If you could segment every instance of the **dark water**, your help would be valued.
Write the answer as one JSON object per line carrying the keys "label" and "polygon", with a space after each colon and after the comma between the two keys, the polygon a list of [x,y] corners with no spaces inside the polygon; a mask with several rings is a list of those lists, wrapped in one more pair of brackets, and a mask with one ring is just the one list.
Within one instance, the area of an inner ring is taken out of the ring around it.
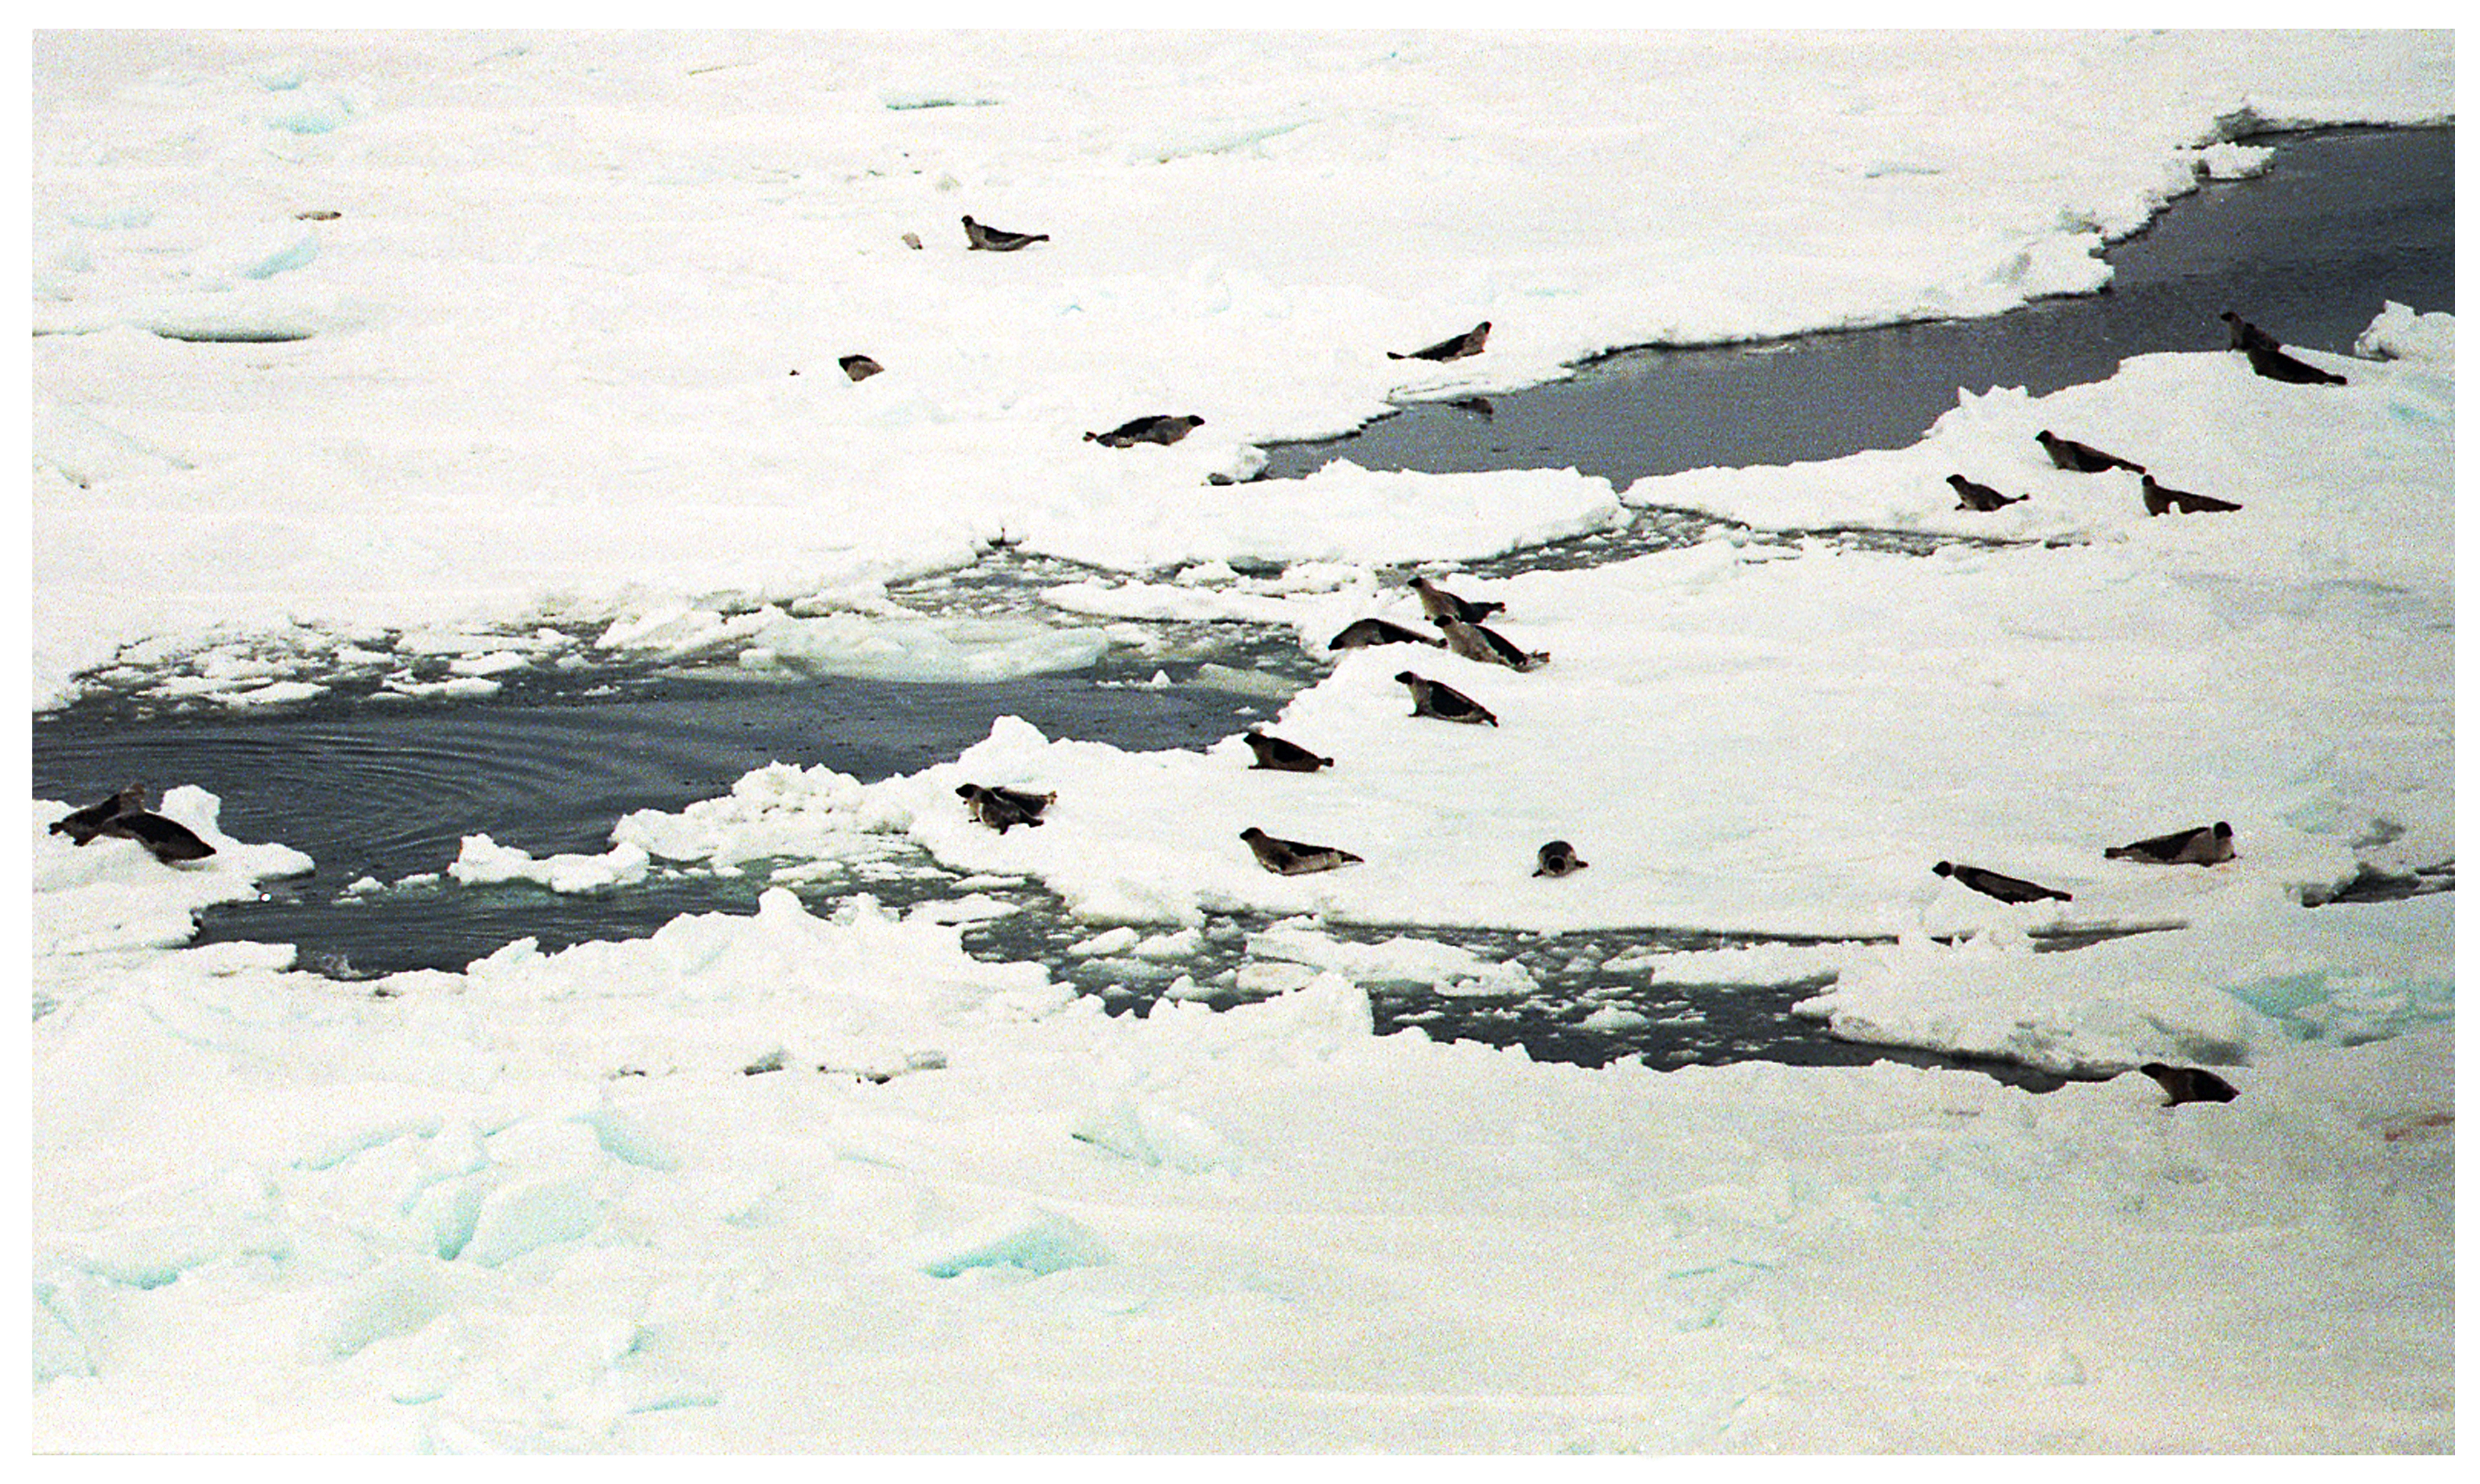
{"label": "dark water", "polygon": [[1265,477],[1302,476],[1341,456],[1366,468],[1453,472],[1570,466],[1617,485],[1691,468],[1794,463],[1908,446],[1957,401],[1957,388],[2022,387],[2035,395],[2106,378],[2131,354],[2226,348],[2229,335],[2216,315],[2231,308],[2289,345],[2343,353],[2390,299],[2428,313],[2454,309],[2453,129],[2352,129],[2260,137],[2280,149],[2272,169],[2258,178],[2208,184],[2105,252],[2115,277],[2103,294],[2045,300],[1993,319],[1928,321],[1733,345],[1630,348],[1580,366],[1571,379],[1485,398],[1415,404],[1341,439],[1270,447]]}
{"label": "dark water", "polygon": [[[525,675],[485,702],[377,702],[348,688],[315,703],[239,715],[185,710],[127,690],[97,692],[34,722],[34,793],[82,803],[134,779],[198,784],[221,797],[227,832],[297,845],[319,862],[315,873],[204,915],[198,939],[297,943],[305,964],[346,977],[464,964],[521,936],[553,950],[581,940],[643,936],[684,911],[751,911],[767,873],[661,873],[621,891],[559,895],[528,883],[421,886],[349,895],[349,883],[443,871],[471,832],[539,855],[603,852],[620,815],[712,798],[764,763],[824,764],[869,780],[948,760],[987,735],[994,716],[1018,714],[1045,731],[1139,750],[1201,747],[1240,729],[1323,669],[1285,636],[1244,626],[1157,625],[1151,644],[1115,652],[1084,672],[986,684],[884,682],[827,677],[765,684],[614,668],[581,678]],[[1273,473],[1305,473],[1341,452],[1367,466],[1456,470],[1575,465],[1620,481],[1681,468],[1821,458],[1908,444],[1968,386],[2024,385],[2037,392],[2108,375],[2125,354],[2225,345],[2218,311],[2231,306],[2291,344],[2342,350],[2389,297],[2426,310],[2452,308],[2451,131],[2338,131],[2287,139],[2271,174],[2205,188],[2109,254],[2119,275],[2108,294],[2038,304],[1994,320],[1897,326],[1753,346],[1634,350],[1600,359],[1568,381],[1496,397],[1488,408],[1414,407],[1344,441],[1273,448]],[[2016,1066],[1837,1041],[1789,1010],[1822,985],[1650,986],[1635,950],[1690,951],[1756,941],[1676,930],[1542,935],[1410,929],[1527,968],[1538,988],[1515,999],[1448,998],[1426,986],[1372,985],[1381,1032],[1417,1024],[1435,1036],[1521,1045],[1537,1058],[1595,1064],[1637,1054],[1655,1067],[1760,1058],[1810,1065],[1895,1060],[1976,1067],[2035,1088],[2060,1079]],[[1209,1001],[1229,998],[1253,922],[1215,918],[1197,959],[1171,966],[1065,952],[1093,931],[1030,883],[989,891],[1020,910],[966,929],[967,947],[988,958],[1035,959],[1118,1010],[1145,1005],[1185,972]],[[1079,575],[1000,551],[970,571],[929,579],[896,595],[926,614],[1040,613],[1039,587]],[[1518,553],[1507,569],[1593,565],[1705,536],[1710,517],[1643,511],[1633,527]],[[793,887],[815,904],[866,889],[893,907],[952,896],[957,877],[908,847],[865,872]],[[1261,694],[1235,692],[1213,666],[1256,676]],[[1397,930],[1335,930],[1336,936],[1374,941]],[[1847,544],[1884,545],[1883,533],[1843,533]],[[1160,669],[1171,687],[1133,688]]]}
{"label": "dark water", "polygon": [[307,963],[372,973],[425,967],[456,969],[520,936],[535,936],[546,951],[592,938],[644,936],[683,911],[751,910],[763,882],[693,874],[603,894],[557,894],[527,883],[392,892],[337,905],[345,886],[367,875],[384,883],[446,868],[470,833],[538,855],[604,853],[617,819],[635,808],[673,809],[725,793],[744,774],[773,762],[829,767],[871,780],[946,761],[988,735],[994,715],[1017,714],[1053,736],[1099,737],[1132,749],[1200,748],[1246,727],[1252,699],[1186,685],[1161,690],[1100,686],[1085,676],[1026,678],[1000,685],[830,679],[785,685],[670,678],[639,680],[625,701],[554,697],[504,704],[330,704],[262,716],[174,715],[136,724],[99,704],[38,719],[34,758],[35,795],[84,803],[131,779],[195,783],[220,797],[224,831],[243,840],[279,840],[313,857],[314,874],[268,886],[267,901],[209,910],[198,941],[240,939],[300,944]]}

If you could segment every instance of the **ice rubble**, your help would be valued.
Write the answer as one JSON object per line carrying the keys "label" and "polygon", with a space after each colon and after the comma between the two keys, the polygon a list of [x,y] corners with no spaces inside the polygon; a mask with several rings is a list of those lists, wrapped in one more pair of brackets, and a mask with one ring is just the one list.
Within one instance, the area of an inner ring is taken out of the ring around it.
{"label": "ice rubble", "polygon": [[1900,1068],[1578,1068],[1372,1029],[1366,993],[1337,974],[1223,1013],[1175,1002],[1114,1019],[1029,965],[976,962],[947,926],[856,900],[826,919],[773,892],[753,917],[683,917],[643,941],[505,950],[461,974],[413,973],[351,987],[280,967],[162,954],[106,966],[74,953],[36,960],[55,1003],[34,1032],[34,1424],[38,1447],[92,1450],[907,1450],[1195,1449],[2443,1448],[2451,1435],[2451,1032],[2266,1055],[2236,1104],[2166,1110],[2140,1076],[2036,1097],[1972,1075]]}
{"label": "ice rubble", "polygon": [[[1845,1028],[2105,1072],[2149,1055],[2227,1054],[2241,1101],[2166,1111],[2137,1075],[2035,1097],[1973,1075],[1899,1067],[1578,1068],[1374,1028],[1364,982],[1488,973],[1407,933],[1374,951],[1299,928],[1260,935],[1287,991],[1218,1011],[1178,998],[1117,1018],[1030,963],[981,963],[960,948],[968,903],[680,918],[652,936],[340,985],[249,943],[173,952],[195,909],[307,861],[224,837],[194,790],[166,800],[220,853],[188,871],[34,829],[33,1436],[39,1450],[2441,1450],[2452,1446],[2452,1035],[2446,903],[2301,908],[2358,866],[2451,858],[2451,320],[2388,312],[2340,391],[2256,383],[2225,356],[2141,357],[2101,387],[1966,400],[1919,448],[1789,470],[1690,473],[1623,494],[1794,526],[1824,517],[2085,543],[1912,559],[1727,540],[1601,569],[1476,583],[1552,667],[1523,677],[1418,654],[1510,719],[1483,736],[1406,718],[1395,651],[1345,655],[1277,725],[1348,762],[1317,777],[1252,775],[1243,749],[1131,755],[1003,720],[959,761],[880,783],[777,766],[679,814],[632,816],[600,859],[831,860],[915,844],[983,880],[1043,878],[1122,953],[1173,952],[1205,909],[1541,928],[1662,921],[1892,934],[1900,941],[1647,963],[1648,975],[1845,972],[1812,1006]],[[777,612],[810,663],[898,576],[963,562],[996,537],[1123,563],[1189,563],[1189,576],[1060,601],[1221,605],[1301,631],[1407,602],[1366,573],[1240,579],[1227,557],[1436,562],[1613,518],[1609,493],[1570,474],[1473,485],[1454,553],[1400,530],[1419,481],[1331,473],[1316,513],[1351,538],[1314,542],[1204,477],[1246,473],[1249,441],[1339,431],[1405,392],[1512,384],[1625,341],[1721,339],[2007,304],[2097,282],[2093,249],[2206,171],[2244,169],[2214,119],[2442,117],[2449,36],[2239,33],[1907,36],[1033,36],[43,34],[35,56],[36,697],[104,658],[200,653],[229,693],[304,678],[248,648],[253,624],[397,666],[396,633],[454,630],[457,658],[392,684],[496,683],[500,653],[560,664],[587,629],[740,655]],[[2045,473],[2028,434],[2072,413],[2078,435],[2174,451],[2169,483],[2238,495],[2242,517],[2147,522],[2121,482]],[[2103,862],[2101,846],[2216,816],[2238,826],[2241,858],[2207,871]],[[1233,837],[1244,823],[1354,845],[1370,863],[1324,878],[1269,878]],[[1925,874],[1948,855],[2072,883],[2072,908],[2004,908]],[[1050,824],[998,837],[962,817],[963,778],[1061,790]],[[1103,454],[1075,436],[1139,409],[1204,415],[1189,443]],[[1037,256],[969,257],[937,228],[964,208],[1055,234]],[[1942,478],[1960,458],[2036,493],[1989,524],[1958,519]],[[1489,363],[1407,371],[1381,356],[1492,316]],[[2031,930],[2088,920],[2192,925],[2073,954],[2031,954]],[[1595,863],[1560,883],[1525,874],[1554,833]],[[891,373],[851,386],[819,370],[865,344]],[[131,511],[169,561],[126,560]]]}

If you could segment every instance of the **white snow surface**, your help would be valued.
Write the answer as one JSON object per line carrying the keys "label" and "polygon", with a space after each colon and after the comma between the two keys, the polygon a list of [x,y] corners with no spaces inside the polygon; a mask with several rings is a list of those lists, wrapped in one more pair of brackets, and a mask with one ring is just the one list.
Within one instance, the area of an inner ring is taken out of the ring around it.
{"label": "white snow surface", "polygon": [[[1913,448],[1608,487],[1563,471],[1444,480],[1337,468],[1279,491],[1204,482],[1250,472],[1250,442],[1340,431],[1406,391],[1512,386],[1598,348],[1997,309],[2101,282],[2095,250],[2198,178],[2256,168],[2214,121],[2448,117],[2451,34],[642,34],[39,33],[34,45],[35,700],[91,666],[245,705],[357,673],[409,697],[609,652],[913,678],[1081,665],[1109,632],[903,612],[884,587],[1006,540],[1127,573],[1049,592],[1076,613],[1289,624],[1312,652],[1352,618],[1418,614],[1385,563],[1440,571],[1659,504],[1706,508],[1750,530],[1596,569],[1450,580],[1550,665],[1523,675],[1423,648],[1346,652],[1268,726],[1338,760],[1314,776],[1251,771],[1245,746],[1137,755],[1002,718],[959,759],[878,782],[776,763],[711,800],[622,820],[607,853],[535,858],[475,835],[448,876],[622,892],[660,861],[808,879],[938,865],[969,874],[948,901],[682,916],[652,935],[347,984],[297,970],[283,945],[187,946],[194,912],[310,864],[285,845],[232,840],[194,786],[160,806],[219,848],[195,866],[45,832],[78,799],[32,807],[32,1440],[38,1452],[2442,1452],[2454,1447],[2452,896],[2306,907],[2358,871],[2452,860],[2452,318],[2387,310],[2331,389],[2271,384],[2227,354],[2136,356],[2098,385],[1966,398]],[[1832,981],[1803,1007],[1847,1037],[1992,1054],[2096,1077],[2046,1094],[1912,1066],[1578,1067],[1376,1027],[1367,985],[1530,994],[1526,969],[1423,935],[1439,925],[1542,932],[1659,925],[1846,938],[1621,959],[1653,985]],[[1258,911],[1236,1005],[1182,976],[1147,1013],[1114,1016],[1036,963],[973,959],[959,925],[1014,909],[979,891],[1034,879],[1069,903],[1088,955],[1175,973],[1209,912]],[[2059,474],[2029,440],[2042,426],[2125,452],[2241,513],[2148,519],[2130,477]],[[2062,543],[1878,555],[1765,533],[1841,523]],[[2104,847],[2226,818],[2239,856],[2212,868],[2107,861]],[[1323,876],[1271,876],[1236,836],[1250,824],[1367,857]],[[961,780],[1058,792],[1042,827],[988,831],[954,797]],[[1416,720],[1393,673],[1409,665],[1488,704],[1499,729]],[[2240,1100],[2170,1109],[2132,1064],[2157,1058],[2223,1068]],[[2035,878],[2074,899],[2010,908],[1929,873],[1945,857]],[[1157,410],[1207,419],[1183,444],[1106,451],[1078,435]],[[1490,350],[1444,368],[1383,359],[1488,318]],[[1013,256],[963,252],[959,214],[1053,238]],[[1990,517],[1951,509],[1954,472],[2034,498]],[[2068,953],[2033,952],[2054,929],[2159,928]],[[1554,835],[1592,863],[1561,881],[1529,875]],[[855,385],[833,363],[855,349],[890,370]]]}
{"label": "white snow surface", "polygon": [[[2096,250],[2230,162],[2216,120],[2385,122],[2450,117],[2450,32],[1898,33],[46,32],[33,39],[34,700],[45,704],[96,665],[307,648],[292,678],[315,684],[342,636],[466,624],[512,633],[629,622],[689,605],[721,619],[774,603],[868,606],[891,579],[965,562],[994,538],[1114,566],[1404,544],[1427,502],[1399,475],[1327,480],[1312,525],[1204,478],[1249,473],[1256,443],[1344,432],[1406,395],[1512,388],[1615,345],[1721,341],[1909,318],[1986,314],[2106,279]],[[1537,535],[1548,474],[1479,475],[1468,550]],[[1178,446],[1106,449],[1080,435],[1155,411],[1206,419]],[[1489,320],[1484,354],[1446,366],[1385,359]],[[1051,237],[1020,253],[968,252],[960,216]],[[889,370],[854,384],[834,364],[858,350]],[[132,522],[161,560],[124,559]]]}
{"label": "white snow surface", "polygon": [[1029,963],[983,963],[960,952],[957,928],[857,899],[826,918],[773,891],[755,916],[684,916],[649,938],[543,954],[522,941],[469,968],[355,985],[200,954],[39,957],[34,1051],[34,1433],[37,1448],[88,1451],[1810,1450],[2445,1449],[2451,1442],[2452,1037],[2442,1027],[2347,1049],[2323,1040],[2268,1048],[2235,1104],[2166,1108],[2138,1075],[2036,1096],[1969,1073],[1876,1067],[1581,1068],[1373,1029],[1367,992],[1339,974],[1223,1012],[1167,998],[1147,1015],[1112,1017]]}

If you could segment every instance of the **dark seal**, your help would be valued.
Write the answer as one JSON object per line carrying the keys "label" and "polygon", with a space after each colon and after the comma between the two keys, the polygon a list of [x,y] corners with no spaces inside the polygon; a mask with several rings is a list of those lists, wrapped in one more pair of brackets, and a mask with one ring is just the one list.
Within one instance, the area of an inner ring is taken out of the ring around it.
{"label": "dark seal", "polygon": [[2236,511],[2242,508],[2239,504],[2211,497],[2169,488],[2159,484],[2147,473],[2142,477],[2142,497],[2148,515],[2158,516],[2174,512],[2183,514]]}
{"label": "dark seal", "polygon": [[852,381],[858,382],[884,371],[885,368],[866,354],[851,354],[840,358],[838,363]]}
{"label": "dark seal", "polygon": [[2231,1102],[2237,1098],[2239,1092],[2227,1082],[2209,1070],[2193,1067],[2179,1067],[2157,1062],[2142,1064],[2137,1069],[2160,1085],[2165,1094],[2164,1107],[2192,1102]]}
{"label": "dark seal", "polygon": [[1490,321],[1485,320],[1476,325],[1473,329],[1410,353],[1386,352],[1390,359],[1419,359],[1435,362],[1444,362],[1467,357],[1480,352],[1484,347],[1491,327]]}
{"label": "dark seal", "polygon": [[2143,466],[2085,444],[2060,437],[2045,428],[2034,436],[2058,468],[2070,472],[2093,473],[2118,469],[2143,473]]}
{"label": "dark seal", "polygon": [[2235,857],[2232,827],[2225,821],[2207,827],[2199,827],[2105,849],[2105,858],[2129,859],[2144,863],[2213,865]]}
{"label": "dark seal", "polygon": [[1589,863],[1577,857],[1572,846],[1564,840],[1554,840],[1541,845],[1537,852],[1537,869],[1532,874],[1536,877],[1564,877],[1587,867]]}
{"label": "dark seal", "polygon": [[1333,759],[1321,756],[1296,744],[1264,732],[1261,728],[1251,728],[1242,738],[1255,755],[1253,770],[1312,772],[1332,765]]}
{"label": "dark seal", "polygon": [[1057,798],[1055,793],[1034,794],[1021,791],[965,783],[958,786],[956,793],[966,801],[969,811],[975,820],[1004,834],[1009,829],[1019,824],[1037,827],[1044,823],[1041,814]]}
{"label": "dark seal", "polygon": [[142,780],[126,785],[116,793],[93,804],[75,810],[49,825],[49,832],[66,835],[76,844],[83,845],[95,836],[104,825],[120,814],[143,809],[146,800],[147,786]]}
{"label": "dark seal", "polygon": [[1169,446],[1185,438],[1192,429],[1202,425],[1204,419],[1195,416],[1150,415],[1133,419],[1105,433],[1085,432],[1084,439],[1110,448],[1124,448],[1141,442]]}
{"label": "dark seal", "polygon": [[1975,866],[1957,864],[1942,860],[1933,867],[1934,874],[1952,879],[1974,890],[2004,902],[2020,904],[2049,899],[2071,902],[2072,894]]}
{"label": "dark seal", "polygon": [[1445,647],[1446,640],[1427,636],[1382,619],[1372,617],[1356,621],[1337,633],[1327,646],[1330,651],[1403,643],[1424,644],[1434,647]]}

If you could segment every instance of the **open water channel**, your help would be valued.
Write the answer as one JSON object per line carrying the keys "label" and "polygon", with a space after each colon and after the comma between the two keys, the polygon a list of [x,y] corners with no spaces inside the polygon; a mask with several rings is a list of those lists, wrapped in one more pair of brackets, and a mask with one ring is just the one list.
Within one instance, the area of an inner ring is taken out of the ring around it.
{"label": "open water channel", "polygon": [[[312,702],[242,713],[104,692],[34,718],[34,794],[84,804],[134,779],[200,785],[220,797],[226,831],[307,851],[317,870],[203,916],[197,940],[291,942],[305,965],[349,981],[416,967],[456,969],[522,936],[551,951],[581,940],[642,936],[685,911],[752,911],[768,874],[662,874],[615,891],[561,894],[525,882],[473,886],[440,879],[371,892],[351,884],[436,876],[475,832],[538,855],[606,850],[613,822],[634,808],[679,809],[771,761],[825,765],[868,781],[951,759],[1010,713],[1044,730],[1135,750],[1204,747],[1273,712],[1324,670],[1288,636],[1237,625],[1161,625],[1080,671],[986,683],[885,681],[824,676],[793,683],[639,666],[515,678],[484,701],[410,701],[343,686]],[[2390,299],[2428,312],[2453,309],[2452,130],[2364,130],[2279,136],[2275,168],[2250,180],[2209,184],[2108,253],[2117,276],[2103,294],[2043,302],[1993,319],[1887,326],[1752,345],[1625,349],[1577,368],[1568,379],[1485,400],[1410,406],[1342,440],[1273,448],[1265,477],[1297,476],[1343,455],[1366,467],[1448,471],[1572,466],[1615,483],[1684,468],[1813,460],[1910,444],[1967,389],[2023,385],[2036,394],[2109,375],[2124,355],[2223,346],[2218,311],[2233,307],[2292,344],[2341,351]],[[1427,985],[1370,985],[1382,1034],[1405,1024],[1591,1065],[1637,1054],[1655,1066],[1744,1061],[1968,1064],[2037,1088],[2059,1080],[2028,1068],[1840,1042],[1788,1010],[1820,985],[1648,985],[1647,956],[1751,942],[1686,928],[1555,934],[1410,929],[1524,967],[1536,988],[1517,996],[1442,997]],[[1218,998],[1235,987],[1254,920],[1209,920],[1198,957],[1176,964],[1071,955],[1067,948],[1096,932],[1032,883],[980,890],[1019,908],[966,928],[967,948],[987,958],[1034,959],[1119,1009],[1148,1002],[1182,973]],[[1061,626],[1085,622],[1043,605],[1039,589],[1092,573],[1001,550],[971,569],[922,580],[891,595],[926,614],[1024,615]],[[1622,530],[1472,566],[1480,574],[1604,562],[1704,538],[1711,519],[1654,509]],[[814,904],[864,890],[894,906],[953,896],[958,878],[917,851],[797,885]],[[1925,550],[1934,541],[1842,531],[1834,540]],[[1399,930],[1332,929],[1340,936],[1376,940]]]}

